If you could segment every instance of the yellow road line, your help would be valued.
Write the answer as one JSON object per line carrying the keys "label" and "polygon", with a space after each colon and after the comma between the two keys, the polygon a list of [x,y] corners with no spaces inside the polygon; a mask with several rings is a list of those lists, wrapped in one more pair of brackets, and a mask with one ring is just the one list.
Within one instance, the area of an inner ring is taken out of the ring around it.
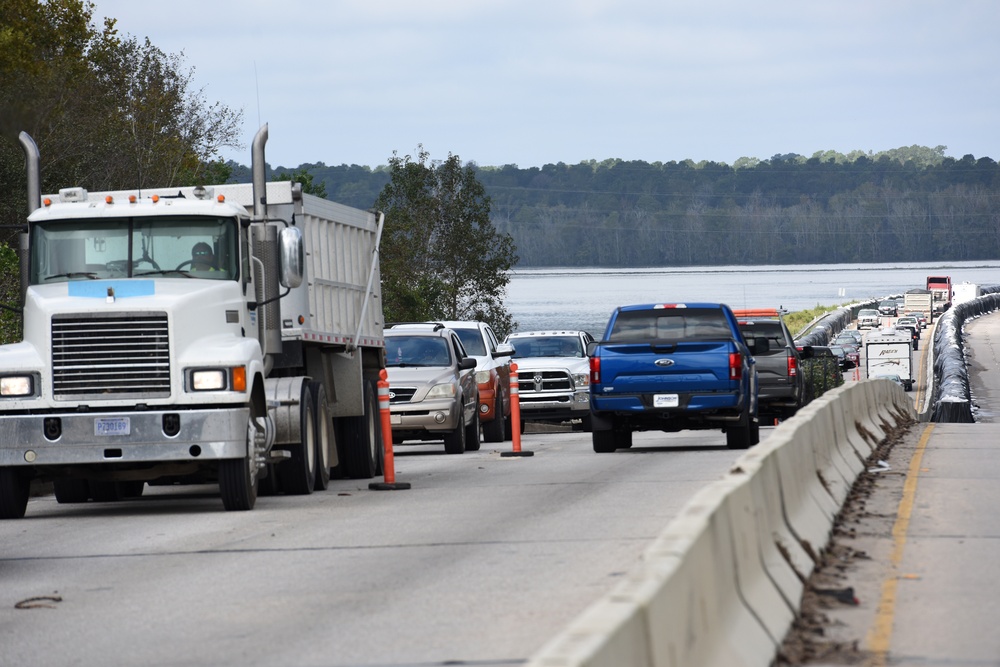
{"label": "yellow road line", "polygon": [[868,634],[867,644],[873,655],[872,667],[885,667],[890,647],[896,606],[899,569],[902,559],[907,536],[908,527],[913,507],[922,458],[934,427],[932,422],[924,430],[910,463],[897,513],[897,518],[892,529],[893,547],[890,559],[891,570],[882,585],[881,595],[873,626]]}

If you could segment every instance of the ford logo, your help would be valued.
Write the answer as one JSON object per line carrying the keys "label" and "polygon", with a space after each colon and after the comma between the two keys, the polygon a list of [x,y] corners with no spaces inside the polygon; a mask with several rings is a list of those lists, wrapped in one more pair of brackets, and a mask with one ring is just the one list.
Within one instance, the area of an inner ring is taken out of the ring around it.
{"label": "ford logo", "polygon": [[659,359],[655,360],[654,365],[661,367],[665,367],[672,366],[675,362],[671,359],[666,358],[664,359]]}

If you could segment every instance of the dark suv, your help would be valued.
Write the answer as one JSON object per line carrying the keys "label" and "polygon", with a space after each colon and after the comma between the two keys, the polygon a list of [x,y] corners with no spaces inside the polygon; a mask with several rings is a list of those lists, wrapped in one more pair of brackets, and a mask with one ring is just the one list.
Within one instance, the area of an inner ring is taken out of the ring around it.
{"label": "dark suv", "polygon": [[771,309],[753,310],[735,310],[740,330],[747,340],[765,338],[769,341],[765,351],[759,351],[754,355],[759,381],[759,414],[763,424],[765,418],[785,419],[792,416],[804,403],[806,394],[804,377],[799,363],[811,353],[811,347],[801,352],[797,350],[794,340],[779,311]]}

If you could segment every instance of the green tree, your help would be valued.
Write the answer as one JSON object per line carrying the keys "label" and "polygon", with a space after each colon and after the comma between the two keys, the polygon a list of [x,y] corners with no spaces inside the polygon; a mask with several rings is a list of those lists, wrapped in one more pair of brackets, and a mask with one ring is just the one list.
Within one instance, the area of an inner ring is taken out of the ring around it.
{"label": "green tree", "polygon": [[487,321],[501,336],[511,331],[515,324],[504,305],[504,296],[510,279],[509,272],[517,261],[513,238],[497,231],[490,219],[491,201],[478,179],[474,165],[462,166],[458,156],[450,155],[444,162],[432,163],[427,152],[419,145],[416,159],[394,153],[389,162],[390,179],[377,198],[374,206],[386,214],[381,253],[384,309],[387,321],[413,321],[447,319]]}
{"label": "green tree", "polygon": [[314,180],[314,176],[305,169],[302,168],[290,174],[283,171],[275,175],[271,178],[271,182],[286,181],[299,182],[302,186],[302,193],[311,194],[327,199],[327,194],[325,184],[321,181]]}

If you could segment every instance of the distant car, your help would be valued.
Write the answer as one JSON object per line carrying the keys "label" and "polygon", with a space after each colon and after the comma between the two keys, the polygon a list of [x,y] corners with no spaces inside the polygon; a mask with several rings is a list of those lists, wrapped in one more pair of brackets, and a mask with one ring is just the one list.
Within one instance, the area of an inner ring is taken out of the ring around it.
{"label": "distant car", "polygon": [[522,421],[553,423],[577,422],[580,428],[589,432],[591,423],[590,410],[590,363],[586,352],[588,344],[594,341],[594,337],[585,331],[567,330],[513,332],[504,340],[514,347],[513,361],[518,365],[519,408]]}
{"label": "distant car", "polygon": [[410,440],[444,440],[445,451],[450,454],[460,454],[467,450],[475,451],[480,448],[478,411],[479,401],[475,374],[476,358],[468,356],[458,334],[438,323],[397,325],[384,330],[387,374],[390,385],[390,419],[394,443]]}
{"label": "distant car", "polygon": [[855,344],[860,346],[863,342],[863,334],[860,330],[856,329],[845,329],[840,332],[837,336],[837,338],[845,337],[849,337],[853,340]]}
{"label": "distant car", "polygon": [[885,374],[876,376],[872,379],[884,379],[892,381],[899,385],[901,387],[905,389],[904,383],[900,376],[895,374]]}
{"label": "distant car", "polygon": [[881,318],[879,310],[875,309],[861,309],[858,314],[857,319],[857,329],[876,328],[881,325]]}
{"label": "distant car", "polygon": [[837,357],[838,364],[842,370],[853,368],[855,364],[851,363],[848,358],[847,353],[844,347],[839,345],[832,345],[828,347],[832,353]]}
{"label": "distant car", "polygon": [[923,312],[917,311],[907,312],[906,311],[905,316],[910,316],[915,318],[922,329],[926,328],[927,324],[927,320],[926,316]]}
{"label": "distant car", "polygon": [[919,338],[921,328],[919,322],[916,317],[904,315],[898,318],[895,324],[896,327],[905,326],[913,327],[917,332]]}
{"label": "distant car", "polygon": [[844,350],[847,362],[847,368],[856,368],[860,363],[860,350],[859,346],[853,343],[837,345]]}
{"label": "distant car", "polygon": [[901,324],[897,321],[894,327],[897,331],[907,332],[911,338],[913,350],[917,350],[919,346],[919,342],[920,336],[915,324]]}
{"label": "distant car", "polygon": [[479,420],[482,426],[484,442],[495,443],[511,439],[512,435],[510,421],[510,358],[515,351],[511,345],[500,342],[489,324],[479,321],[444,321],[440,323],[455,332],[461,340],[468,354],[476,359],[476,380],[479,391]]}
{"label": "distant car", "polygon": [[878,310],[880,315],[895,317],[898,313],[896,300],[884,300],[879,303]]}
{"label": "distant car", "polygon": [[833,345],[848,345],[855,346],[859,344],[858,339],[851,335],[843,332],[838,334],[832,342]]}

